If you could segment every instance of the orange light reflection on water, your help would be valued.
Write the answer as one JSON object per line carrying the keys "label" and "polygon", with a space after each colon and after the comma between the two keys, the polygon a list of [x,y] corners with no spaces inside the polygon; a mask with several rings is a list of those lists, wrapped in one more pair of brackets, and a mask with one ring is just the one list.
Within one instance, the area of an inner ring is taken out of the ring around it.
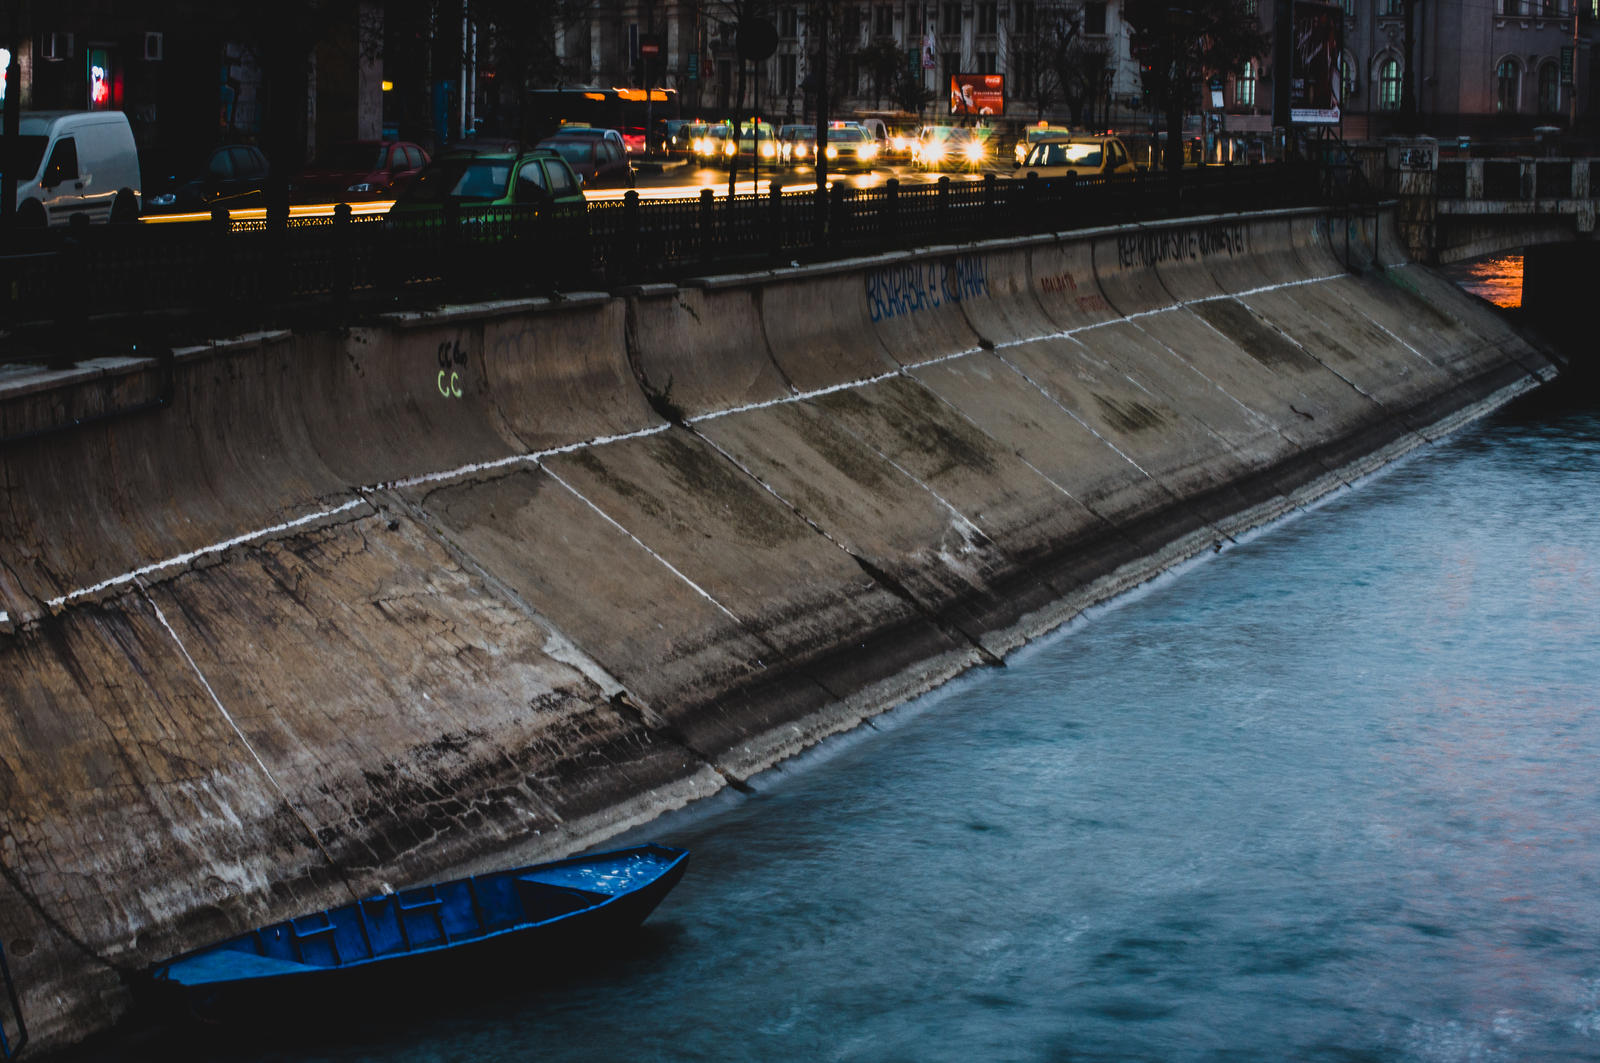
{"label": "orange light reflection on water", "polygon": [[1519,253],[1491,256],[1457,264],[1446,271],[1462,288],[1501,308],[1513,309],[1521,307],[1524,263],[1523,254]]}

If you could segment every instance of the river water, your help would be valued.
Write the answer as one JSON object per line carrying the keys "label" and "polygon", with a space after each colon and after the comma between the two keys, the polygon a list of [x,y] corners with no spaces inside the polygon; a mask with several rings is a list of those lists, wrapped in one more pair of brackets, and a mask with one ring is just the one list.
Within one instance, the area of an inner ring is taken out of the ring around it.
{"label": "river water", "polygon": [[450,1004],[434,1015],[376,1015],[339,1038],[256,1043],[247,1054],[208,1049],[207,1058],[264,1061],[913,1061],[1252,1060],[1515,1061],[1600,1059],[1600,519],[1600,408],[1543,402],[1508,408],[1223,551],[1180,569],[1014,654],[1005,668],[980,670],[756,780],[755,795],[727,795],[639,834],[692,849],[688,875],[624,951],[567,969],[567,957],[530,957],[556,976]]}

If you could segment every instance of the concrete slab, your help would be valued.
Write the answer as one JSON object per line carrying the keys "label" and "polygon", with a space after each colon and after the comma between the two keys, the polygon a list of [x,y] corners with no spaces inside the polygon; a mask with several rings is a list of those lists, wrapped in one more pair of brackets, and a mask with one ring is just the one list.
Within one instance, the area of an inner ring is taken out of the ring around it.
{"label": "concrete slab", "polygon": [[1057,327],[1039,304],[1031,269],[1031,248],[1020,247],[1013,250],[985,250],[982,254],[983,272],[987,282],[988,298],[963,299],[959,305],[973,331],[984,345],[990,346],[1032,339],[1056,331]]}
{"label": "concrete slab", "polygon": [[1118,318],[1175,306],[1179,300],[1164,285],[1155,264],[1165,240],[1164,230],[1131,225],[1122,230],[1101,233],[1089,239],[1094,276],[1102,294]]}
{"label": "concrete slab", "polygon": [[1409,412],[1451,388],[1452,377],[1367,317],[1351,313],[1351,305],[1334,294],[1326,282],[1260,292],[1242,297],[1241,301],[1341,377],[1413,428],[1430,420],[1416,421]]}
{"label": "concrete slab", "polygon": [[772,358],[792,385],[803,393],[878,376],[899,368],[878,340],[861,274],[823,273],[774,282],[761,289],[761,317]]}
{"label": "concrete slab", "polygon": [[992,300],[987,273],[987,259],[981,253],[945,253],[903,259],[866,270],[863,295],[874,332],[886,351],[901,365],[912,365],[978,348],[981,339],[968,322],[960,304]]}
{"label": "concrete slab", "polygon": [[834,729],[858,722],[864,709],[851,697],[866,690],[872,698],[907,696],[973,663],[977,651],[943,633],[912,604],[875,580],[857,561],[705,441],[679,428],[667,432],[554,456],[544,462],[548,469],[733,615],[751,636],[780,649],[779,657],[756,662],[776,682],[817,684],[845,706],[830,706],[830,714],[767,733],[750,732],[744,745],[718,753],[741,776],[771,765]]}
{"label": "concrete slab", "polygon": [[[761,685],[764,660],[777,660],[781,653],[747,629],[703,591],[541,467],[534,467],[405,492],[464,554],[539,618],[560,617],[560,635],[601,667],[617,686],[601,680],[605,697],[624,689],[632,702],[665,723],[654,730],[670,731],[708,760],[745,741],[751,710],[738,695],[741,687]],[[796,716],[816,709],[828,698],[820,687],[790,706]],[[766,719],[774,728],[788,720]]]}
{"label": "concrete slab", "polygon": [[742,286],[712,289],[682,288],[629,298],[629,340],[638,378],[647,395],[678,417],[694,417],[724,409],[792,396],[793,389],[770,357],[753,287]]}
{"label": "concrete slab", "polygon": [[549,309],[539,314],[505,317],[484,323],[482,336],[485,378],[494,410],[523,450],[536,451],[648,429],[664,423],[648,404],[634,380],[626,358],[625,329],[626,304],[619,298],[577,307]]}
{"label": "concrete slab", "polygon": [[1094,268],[1094,247],[1091,242],[1069,238],[1058,242],[1036,245],[1031,249],[1029,266],[1034,295],[1048,319],[1058,330],[1067,331],[1110,320],[1119,316],[1100,287]]}

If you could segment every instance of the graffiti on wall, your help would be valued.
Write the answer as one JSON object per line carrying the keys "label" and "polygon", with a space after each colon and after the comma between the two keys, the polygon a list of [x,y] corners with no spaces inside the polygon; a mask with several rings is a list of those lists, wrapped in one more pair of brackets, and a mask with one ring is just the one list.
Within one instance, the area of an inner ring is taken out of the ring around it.
{"label": "graffiti on wall", "polygon": [[911,315],[947,304],[989,296],[987,261],[982,256],[969,256],[925,262],[912,262],[871,272],[866,276],[866,292],[870,319],[874,323]]}
{"label": "graffiti on wall", "polygon": [[1152,268],[1166,262],[1196,261],[1209,256],[1219,255],[1236,256],[1248,251],[1244,225],[1226,223],[1190,228],[1181,228],[1152,232],[1138,232],[1117,236],[1119,265],[1125,269],[1136,267]]}
{"label": "graffiti on wall", "polygon": [[1040,291],[1045,294],[1063,296],[1082,312],[1111,311],[1110,304],[1097,292],[1088,292],[1080,293],[1077,280],[1071,272],[1063,271],[1059,273],[1040,277],[1039,282]]}
{"label": "graffiti on wall", "polygon": [[436,378],[436,388],[441,395],[447,398],[460,398],[463,394],[461,383],[462,368],[467,364],[468,358],[466,351],[458,339],[439,343],[437,350],[438,372]]}

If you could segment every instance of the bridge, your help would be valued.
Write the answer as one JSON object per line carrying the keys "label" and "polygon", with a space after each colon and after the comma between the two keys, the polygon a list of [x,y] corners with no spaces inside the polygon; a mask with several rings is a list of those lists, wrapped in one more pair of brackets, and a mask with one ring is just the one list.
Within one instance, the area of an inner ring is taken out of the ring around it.
{"label": "bridge", "polygon": [[1520,157],[1455,159],[1441,158],[1431,141],[1392,143],[1387,146],[1378,183],[1399,201],[1399,234],[1413,258],[1427,263],[1444,264],[1517,248],[1588,241],[1594,239],[1597,199],[1600,189],[1590,178],[1600,160],[1589,158]]}

